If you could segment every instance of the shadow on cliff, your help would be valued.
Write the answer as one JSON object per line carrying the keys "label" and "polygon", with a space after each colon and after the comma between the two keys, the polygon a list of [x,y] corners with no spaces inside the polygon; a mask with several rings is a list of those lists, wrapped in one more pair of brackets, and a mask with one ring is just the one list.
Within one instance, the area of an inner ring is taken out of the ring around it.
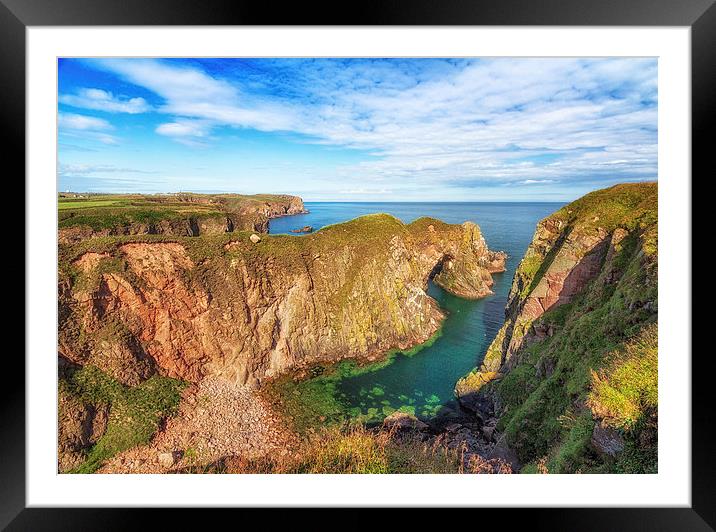
{"label": "shadow on cliff", "polygon": [[[527,304],[536,302],[541,308],[541,312],[531,319],[534,321],[549,311],[572,301],[573,297],[581,293],[591,281],[597,278],[603,269],[610,241],[611,233],[594,246],[590,251],[574,264],[562,281],[560,289],[556,296],[556,300],[545,302],[546,297],[536,298],[531,295],[549,271],[555,260],[563,249],[568,237],[572,233],[573,227],[568,226],[563,231],[555,244],[550,250],[531,281],[525,297],[514,296],[512,300],[508,302],[505,319],[507,326],[501,347],[501,354],[500,369],[508,362],[506,358],[509,351],[516,353],[528,343],[538,337],[533,324],[529,329],[516,343],[512,345],[514,329],[517,324],[517,319],[525,310]],[[554,285],[550,284],[550,290]]]}

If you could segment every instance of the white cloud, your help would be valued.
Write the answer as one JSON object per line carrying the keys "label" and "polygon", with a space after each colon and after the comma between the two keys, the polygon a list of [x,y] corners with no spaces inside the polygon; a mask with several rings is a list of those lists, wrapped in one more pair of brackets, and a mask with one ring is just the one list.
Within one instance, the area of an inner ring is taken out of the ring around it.
{"label": "white cloud", "polygon": [[65,128],[75,130],[85,130],[98,131],[115,129],[108,121],[100,118],[89,116],[66,113],[59,113],[58,118],[58,124],[60,128]]}
{"label": "white cloud", "polygon": [[61,136],[72,138],[81,138],[93,140],[109,145],[118,144],[117,138],[106,132],[115,129],[108,121],[100,118],[90,116],[67,113],[58,113],[58,131]]}
{"label": "white cloud", "polygon": [[188,146],[197,147],[206,147],[209,136],[208,132],[211,128],[211,125],[205,121],[193,120],[185,120],[179,119],[173,122],[160,124],[154,131],[158,134],[169,137],[178,142]]}
{"label": "white cloud", "polygon": [[207,145],[215,128],[225,126],[305,134],[307,142],[366,150],[373,154],[360,163],[340,167],[337,178],[366,182],[397,181],[417,186],[442,183],[467,187],[493,183],[544,184],[588,179],[640,179],[656,177],[657,152],[656,61],[649,59],[528,59],[463,60],[441,65],[433,75],[428,69],[417,74],[398,62],[304,61],[277,61],[268,75],[258,74],[251,79],[220,79],[195,65],[162,60],[102,60],[101,66],[159,95],[165,102],[156,109],[171,116],[173,120],[157,127],[156,132],[190,145]]}
{"label": "white cloud", "polygon": [[115,96],[110,92],[101,89],[91,88],[83,88],[78,91],[78,94],[67,94],[59,96],[59,101],[70,106],[114,113],[124,113],[135,114],[148,112],[151,108],[144,98],[139,97],[127,98],[122,98]]}
{"label": "white cloud", "polygon": [[[151,59],[131,60],[133,61],[108,59],[100,62],[102,66],[125,77],[128,81],[149,89],[165,100],[164,104],[158,107],[158,111],[178,117],[174,123],[158,126],[157,133],[169,136],[178,141],[185,141],[196,143],[196,137],[205,137],[207,130],[214,126],[227,125],[238,127],[248,127],[264,131],[293,130],[296,126],[292,109],[269,101],[252,99],[242,102],[241,96],[237,88],[229,82],[217,79],[199,70],[183,66],[177,66]],[[190,124],[186,119],[201,120]]]}
{"label": "white cloud", "polygon": [[378,195],[391,194],[392,192],[391,190],[383,188],[378,189],[364,188],[356,188],[352,189],[344,189],[337,192],[341,194],[360,195]]}
{"label": "white cloud", "polygon": [[553,183],[556,181],[554,180],[546,179],[536,180],[532,179],[528,179],[526,180],[517,182],[520,184],[530,185],[531,184],[544,184]]}

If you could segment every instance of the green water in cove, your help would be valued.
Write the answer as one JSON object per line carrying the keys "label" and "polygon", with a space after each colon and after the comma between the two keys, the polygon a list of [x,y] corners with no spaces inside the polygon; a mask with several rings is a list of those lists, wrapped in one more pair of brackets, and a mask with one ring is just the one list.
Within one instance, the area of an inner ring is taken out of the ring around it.
{"label": "green water in cove", "polygon": [[323,226],[349,220],[365,214],[386,212],[408,223],[422,216],[429,216],[451,223],[474,222],[478,224],[491,250],[507,252],[506,272],[494,274],[494,294],[476,301],[465,300],[449,294],[431,282],[427,291],[447,314],[439,334],[428,342],[409,351],[391,353],[384,361],[361,367],[352,362],[342,362],[318,376],[298,384],[293,393],[311,398],[320,396],[320,401],[330,405],[323,414],[327,417],[353,417],[368,422],[375,422],[397,410],[413,413],[419,417],[433,417],[446,406],[455,406],[453,391],[456,381],[480,363],[489,345],[504,321],[504,309],[514,272],[531,240],[537,222],[560,208],[562,203],[318,203],[306,202],[309,213],[270,220],[270,234],[290,234],[290,230],[309,225],[318,230]]}

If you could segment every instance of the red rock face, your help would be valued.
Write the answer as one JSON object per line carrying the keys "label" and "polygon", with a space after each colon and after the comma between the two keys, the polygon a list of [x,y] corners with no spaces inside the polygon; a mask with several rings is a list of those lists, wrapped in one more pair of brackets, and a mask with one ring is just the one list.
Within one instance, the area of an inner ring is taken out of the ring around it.
{"label": "red rock face", "polygon": [[[115,255],[88,252],[73,263],[89,278],[98,274],[98,281],[74,287],[64,281],[60,293],[61,314],[68,316],[60,325],[60,351],[69,359],[80,364],[92,363],[126,384],[136,384],[157,368],[163,374],[195,382],[210,374],[245,383],[253,383],[317,363],[334,362],[343,358],[375,359],[391,348],[407,348],[428,339],[439,327],[443,315],[435,301],[426,294],[427,279],[436,264],[449,255],[454,268],[446,278],[471,295],[488,293],[493,280],[484,264],[500,260],[488,250],[475,226],[445,226],[440,229],[410,232],[397,226],[395,236],[377,240],[368,257],[351,238],[328,253],[312,252],[309,240],[300,240],[310,247],[287,260],[280,254],[257,255],[254,250],[266,242],[234,241],[221,245],[219,254],[195,264],[180,243],[130,243],[119,246]],[[120,260],[123,266],[104,273],[95,273],[103,260]],[[73,321],[84,334],[71,335]],[[324,238],[320,232],[309,238]]]}
{"label": "red rock face", "polygon": [[619,229],[612,236],[602,229],[586,229],[568,230],[559,220],[547,219],[539,224],[532,242],[526,254],[526,261],[538,262],[538,266],[530,276],[525,276],[520,267],[515,276],[508,304],[508,313],[503,334],[497,336],[501,345],[490,346],[484,367],[494,371],[504,364],[507,370],[515,364],[513,357],[522,347],[536,338],[537,333],[531,329],[531,323],[552,308],[569,302],[600,274],[606,257],[626,233]]}
{"label": "red rock face", "polygon": [[570,269],[559,271],[548,271],[544,278],[547,285],[547,292],[540,302],[544,311],[548,310],[555,305],[568,303],[577,294],[593,279],[599,274],[604,252],[603,240],[598,242],[587,254]]}

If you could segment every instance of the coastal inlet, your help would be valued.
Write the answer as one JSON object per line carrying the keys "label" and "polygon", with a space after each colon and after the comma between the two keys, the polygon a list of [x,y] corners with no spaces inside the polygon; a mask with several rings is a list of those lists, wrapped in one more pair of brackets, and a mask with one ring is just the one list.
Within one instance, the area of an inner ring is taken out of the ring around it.
{"label": "coastal inlet", "polygon": [[386,211],[406,222],[422,216],[430,216],[452,223],[470,220],[478,223],[491,248],[507,251],[506,272],[494,274],[493,293],[477,301],[456,297],[431,282],[427,293],[434,299],[447,315],[439,331],[426,342],[407,350],[393,350],[380,362],[360,365],[352,361],[314,368],[312,377],[296,380],[287,375],[271,386],[270,395],[281,402],[298,424],[305,427],[352,418],[371,424],[376,423],[397,410],[428,418],[437,415],[450,416],[458,407],[454,398],[454,384],[474,367],[478,366],[488,346],[503,323],[505,305],[514,271],[531,240],[534,225],[563,204],[527,203],[418,203],[316,203],[306,202],[308,213],[271,220],[269,230],[273,234],[290,234],[293,227],[310,224],[316,230],[324,226],[362,215]]}

